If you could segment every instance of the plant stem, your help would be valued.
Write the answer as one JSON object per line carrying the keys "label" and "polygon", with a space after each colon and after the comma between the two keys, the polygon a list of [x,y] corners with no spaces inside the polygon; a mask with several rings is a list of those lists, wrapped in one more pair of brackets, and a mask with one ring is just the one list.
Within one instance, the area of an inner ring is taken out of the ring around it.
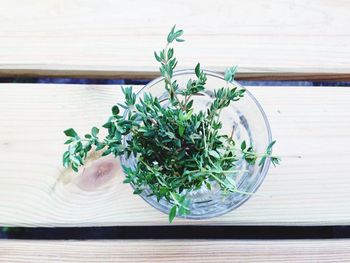
{"label": "plant stem", "polygon": [[[169,85],[170,87],[170,88],[173,93],[175,98],[180,106],[180,107],[183,111],[185,108],[182,104],[177,95],[174,89],[173,88],[172,83],[172,79],[169,74],[168,72],[167,72],[164,77],[166,81],[165,80],[166,90],[168,90]],[[168,66],[169,66],[169,62],[167,52],[168,54],[169,43],[167,43],[164,50],[164,59],[163,63]],[[170,93],[169,91],[169,95],[171,95]]]}

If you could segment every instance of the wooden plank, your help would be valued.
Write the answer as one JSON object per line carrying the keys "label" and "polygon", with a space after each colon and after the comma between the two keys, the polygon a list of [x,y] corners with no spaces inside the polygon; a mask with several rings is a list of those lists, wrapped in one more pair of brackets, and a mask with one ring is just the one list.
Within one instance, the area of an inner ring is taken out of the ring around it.
{"label": "wooden plank", "polygon": [[151,3],[140,0],[126,1],[91,0],[87,1],[69,0],[39,0],[34,4],[29,1],[4,0],[0,8],[0,75],[31,75],[114,77],[134,77],[153,78],[159,67],[153,57],[153,50],[160,49],[171,26],[176,23],[185,30],[186,43],[176,49],[180,61],[179,68],[192,68],[200,60],[204,68],[220,71],[234,63],[240,66],[238,77],[270,79],[272,78],[350,80],[350,30],[349,1],[333,0],[291,0],[281,1],[277,0],[265,1],[254,0],[240,1],[175,1],[171,2],[156,0]]}
{"label": "wooden plank", "polygon": [[[167,216],[150,207],[140,197],[132,195],[131,186],[122,184],[123,177],[120,170],[116,170],[116,177],[93,183],[83,177],[64,170],[61,164],[61,156],[65,148],[63,130],[72,126],[81,132],[86,132],[94,125],[102,125],[107,118],[112,105],[121,100],[122,95],[120,86],[33,84],[0,84],[0,225],[13,226],[91,226],[124,225],[160,225],[167,224]],[[350,225],[350,179],[348,166],[350,142],[350,88],[332,87],[250,87],[249,89],[262,104],[270,120],[274,137],[278,142],[275,149],[281,156],[298,155],[302,158],[283,158],[282,164],[276,168],[272,167],[264,183],[256,195],[240,208],[224,216],[202,221],[176,220],[176,224],[247,225]]]}
{"label": "wooden plank", "polygon": [[34,263],[47,262],[145,262],[214,262],[282,262],[349,262],[350,258],[350,240],[346,239],[338,240],[238,240],[234,241],[214,240],[211,241],[207,240],[200,241],[196,240],[130,240],[108,241],[8,241],[4,240],[0,241],[0,262],[36,262]]}

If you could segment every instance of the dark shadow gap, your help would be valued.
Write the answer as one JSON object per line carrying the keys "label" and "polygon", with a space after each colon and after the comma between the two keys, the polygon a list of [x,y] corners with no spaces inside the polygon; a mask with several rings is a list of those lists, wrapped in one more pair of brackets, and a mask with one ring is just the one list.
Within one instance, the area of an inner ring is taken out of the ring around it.
{"label": "dark shadow gap", "polygon": [[94,239],[188,239],[321,239],[350,238],[350,226],[121,226],[117,227],[84,227],[80,228],[76,227],[44,228],[9,228],[1,232],[0,239],[35,239],[56,240],[75,239],[79,240]]}
{"label": "dark shadow gap", "polygon": [[[71,84],[100,85],[143,85],[147,84],[150,80],[134,79],[99,79],[77,78],[64,78],[44,77],[32,78],[26,77],[8,78],[0,77],[0,83],[34,83],[57,84]],[[289,81],[285,80],[281,81],[277,80],[242,80],[237,82],[241,83],[244,86],[333,86],[350,87],[350,81]]]}

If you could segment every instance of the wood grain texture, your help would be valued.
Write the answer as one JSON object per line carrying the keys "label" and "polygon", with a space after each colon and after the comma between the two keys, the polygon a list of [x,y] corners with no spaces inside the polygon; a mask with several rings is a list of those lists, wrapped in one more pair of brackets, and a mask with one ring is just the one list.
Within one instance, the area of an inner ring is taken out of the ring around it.
{"label": "wood grain texture", "polygon": [[[86,132],[94,125],[102,125],[107,118],[112,105],[122,99],[120,86],[35,84],[0,84],[0,225],[13,226],[86,226],[131,225],[160,225],[167,224],[167,216],[146,204],[140,197],[132,195],[131,186],[122,184],[123,177],[120,171],[116,171],[116,176],[108,179],[97,187],[84,187],[84,177],[77,175],[63,169],[61,163],[61,156],[65,148],[63,130],[69,127],[74,127],[81,133]],[[278,142],[274,151],[282,156],[297,155],[302,158],[284,158],[281,166],[271,168],[268,175],[258,193],[240,208],[222,217],[201,221],[176,220],[175,224],[246,225],[350,225],[350,176],[348,163],[350,158],[350,88],[332,87],[251,87],[249,89],[261,103],[266,112],[272,127],[273,136]]]}
{"label": "wood grain texture", "polygon": [[278,240],[272,241],[268,240],[264,241],[244,240],[232,241],[214,240],[210,241],[180,240],[175,241],[165,240],[158,241],[154,240],[121,241],[0,241],[0,262],[10,263],[15,262],[94,262],[202,262],[214,263],[221,262],[298,262],[302,263],[307,262],[349,262],[350,258],[350,240]]}
{"label": "wood grain texture", "polygon": [[201,0],[189,1],[181,0],[172,2],[157,0],[148,1],[70,0],[42,0],[38,1],[4,0],[0,7],[0,75],[30,75],[124,77],[153,77],[159,68],[153,57],[153,51],[162,48],[167,33],[172,25],[176,24],[185,30],[186,43],[179,46],[176,51],[180,60],[179,68],[193,68],[199,60],[204,68],[219,71],[233,64],[240,65],[238,77],[247,78],[322,79],[350,80],[350,31],[349,0],[289,0],[281,1],[277,0],[265,1],[253,0],[239,1],[205,1]]}

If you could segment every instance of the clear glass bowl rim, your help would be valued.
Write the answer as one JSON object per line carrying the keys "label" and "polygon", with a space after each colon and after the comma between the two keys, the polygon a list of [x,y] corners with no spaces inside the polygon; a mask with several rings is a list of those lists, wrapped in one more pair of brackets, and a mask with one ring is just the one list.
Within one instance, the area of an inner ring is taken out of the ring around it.
{"label": "clear glass bowl rim", "polygon": [[[255,104],[259,110],[263,118],[266,127],[268,144],[272,143],[272,135],[270,125],[267,117],[262,107],[256,98],[252,94],[249,90],[246,89],[245,96],[249,96]],[[199,217],[183,216],[176,216],[181,217],[189,219],[195,219],[200,220],[207,219],[220,216],[230,212],[241,206],[245,202],[250,199],[251,195],[246,194],[244,199],[243,197],[240,202],[237,203],[228,209],[224,210],[213,215],[204,216]],[[255,193],[265,179],[271,163],[270,158],[266,158],[263,168],[259,177],[255,184],[252,188],[252,193]],[[153,86],[164,80],[163,75],[154,79],[148,83],[137,92],[137,96],[146,91]],[[177,70],[173,72],[173,77],[184,75],[195,74],[194,69],[184,69],[182,70]],[[224,75],[213,71],[207,70],[203,70],[207,75],[212,77],[217,78],[224,80]],[[232,83],[239,88],[243,88],[244,87],[234,80]],[[151,202],[144,196],[140,195],[146,202],[153,206]],[[167,214],[169,212],[164,209],[158,208],[156,209]],[[132,185],[133,189],[135,187]]]}

